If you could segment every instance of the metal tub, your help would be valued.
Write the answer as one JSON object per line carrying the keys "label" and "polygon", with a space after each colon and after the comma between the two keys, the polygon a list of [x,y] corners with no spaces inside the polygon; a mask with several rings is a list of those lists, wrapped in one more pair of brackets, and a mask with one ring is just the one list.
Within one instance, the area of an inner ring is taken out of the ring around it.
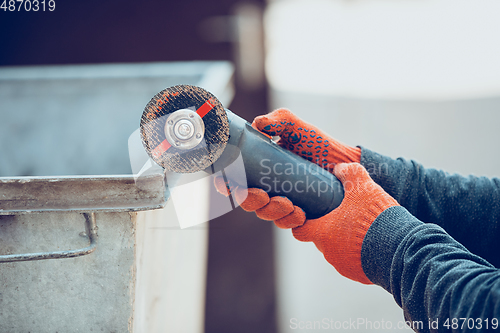
{"label": "metal tub", "polygon": [[[210,90],[227,106],[232,97],[232,66],[226,62],[187,62],[179,63],[124,64],[0,68],[0,332],[202,332],[204,325],[204,307],[208,229],[202,226],[182,231],[179,227],[163,175],[152,175],[143,179],[138,188],[131,173],[127,142],[128,138],[138,127],[143,108],[153,95],[166,87],[178,84],[195,84]],[[200,206],[196,213],[207,217],[208,210]]]}

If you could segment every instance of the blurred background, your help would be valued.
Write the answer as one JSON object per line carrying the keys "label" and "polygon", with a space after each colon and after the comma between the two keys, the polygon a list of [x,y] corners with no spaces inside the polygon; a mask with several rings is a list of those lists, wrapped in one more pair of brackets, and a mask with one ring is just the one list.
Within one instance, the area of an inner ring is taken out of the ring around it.
{"label": "blurred background", "polygon": [[[247,120],[278,107],[285,107],[347,144],[361,145],[388,156],[413,158],[427,166],[465,174],[499,176],[500,160],[494,153],[499,140],[500,100],[500,3],[493,0],[478,1],[468,0],[280,0],[240,1],[236,0],[132,1],[88,1],[57,2],[54,12],[11,12],[0,10],[0,66],[173,62],[199,60],[227,60],[233,62],[236,70],[234,78],[235,96],[229,108]],[[307,332],[307,329],[294,328],[291,322],[321,321],[325,318],[340,322],[364,318],[370,321],[403,321],[402,312],[388,293],[375,286],[363,286],[343,278],[325,261],[312,244],[296,242],[289,233],[238,209],[210,222],[204,332]],[[35,170],[24,170],[22,176],[38,175]],[[1,170],[0,176],[14,176]],[[0,150],[0,159],[7,158]],[[377,331],[364,328],[359,331]]]}

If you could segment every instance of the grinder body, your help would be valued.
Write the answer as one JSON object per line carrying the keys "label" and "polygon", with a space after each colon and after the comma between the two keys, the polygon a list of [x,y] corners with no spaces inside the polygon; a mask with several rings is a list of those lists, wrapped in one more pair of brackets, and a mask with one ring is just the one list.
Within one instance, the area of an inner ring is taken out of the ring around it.
{"label": "grinder body", "polygon": [[238,157],[239,150],[243,160],[248,188],[260,188],[267,192],[270,197],[277,196],[284,196],[290,199],[293,204],[303,209],[308,219],[318,218],[328,213],[340,205],[344,195],[342,184],[334,175],[317,165],[289,151],[282,148],[269,138],[253,128],[247,121],[226,109],[229,123],[229,138],[228,145],[237,147],[240,149],[226,149],[214,165],[220,168],[231,163]]}
{"label": "grinder body", "polygon": [[340,205],[344,195],[342,185],[335,176],[318,165],[282,148],[268,137],[256,130],[245,120],[223,107],[214,95],[200,87],[185,85],[179,85],[165,89],[155,95],[146,106],[141,119],[140,131],[143,145],[149,155],[155,162],[166,170],[175,173],[192,173],[203,170],[211,173],[225,170],[229,166],[241,155],[246,177],[246,184],[239,185],[263,189],[271,196],[284,196],[290,199],[293,204],[303,209],[308,219],[318,218],[328,213]]}

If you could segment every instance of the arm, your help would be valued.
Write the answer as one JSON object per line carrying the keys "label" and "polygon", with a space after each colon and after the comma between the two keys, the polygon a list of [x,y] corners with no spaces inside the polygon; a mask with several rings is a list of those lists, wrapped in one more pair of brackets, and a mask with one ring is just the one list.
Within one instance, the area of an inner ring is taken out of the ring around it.
{"label": "arm", "polygon": [[432,169],[427,169],[413,161],[407,161],[401,158],[396,160],[375,153],[362,147],[361,163],[368,171],[373,180],[377,183],[413,215],[422,221],[436,223],[444,229],[454,238],[474,253],[484,258],[497,267],[500,267],[500,247],[498,243],[500,236],[500,180],[482,177],[451,175],[444,172]]}
{"label": "arm", "polygon": [[[433,224],[424,224],[410,214],[405,208],[399,206],[389,208],[379,215],[368,231],[364,239],[361,255],[363,269],[366,275],[372,282],[381,286],[392,294],[399,305],[403,308],[406,320],[422,326],[413,328],[420,332],[435,332],[465,331],[469,328],[486,330],[488,324],[490,330],[495,327],[500,331],[499,319],[500,313],[500,271],[481,258],[471,253],[451,237],[441,228]],[[429,329],[429,322],[435,326]],[[465,325],[461,317],[466,319]]]}

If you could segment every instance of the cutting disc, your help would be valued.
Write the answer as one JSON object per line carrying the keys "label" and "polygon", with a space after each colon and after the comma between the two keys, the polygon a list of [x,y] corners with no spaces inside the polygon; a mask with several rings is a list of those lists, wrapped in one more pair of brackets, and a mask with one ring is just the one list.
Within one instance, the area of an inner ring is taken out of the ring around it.
{"label": "cutting disc", "polygon": [[[214,95],[199,87],[188,85],[177,85],[163,90],[154,96],[146,106],[141,119],[140,128],[142,142],[148,154],[155,162],[166,170],[181,173],[191,173],[206,169],[218,159],[224,150],[229,138],[229,127],[227,115],[222,105]],[[174,128],[181,139],[183,134],[190,138],[185,141],[172,139]],[[190,118],[198,121],[194,121],[190,124]],[[197,144],[193,147],[193,139]],[[191,115],[189,111],[197,113]],[[202,120],[204,124],[198,124]]]}

